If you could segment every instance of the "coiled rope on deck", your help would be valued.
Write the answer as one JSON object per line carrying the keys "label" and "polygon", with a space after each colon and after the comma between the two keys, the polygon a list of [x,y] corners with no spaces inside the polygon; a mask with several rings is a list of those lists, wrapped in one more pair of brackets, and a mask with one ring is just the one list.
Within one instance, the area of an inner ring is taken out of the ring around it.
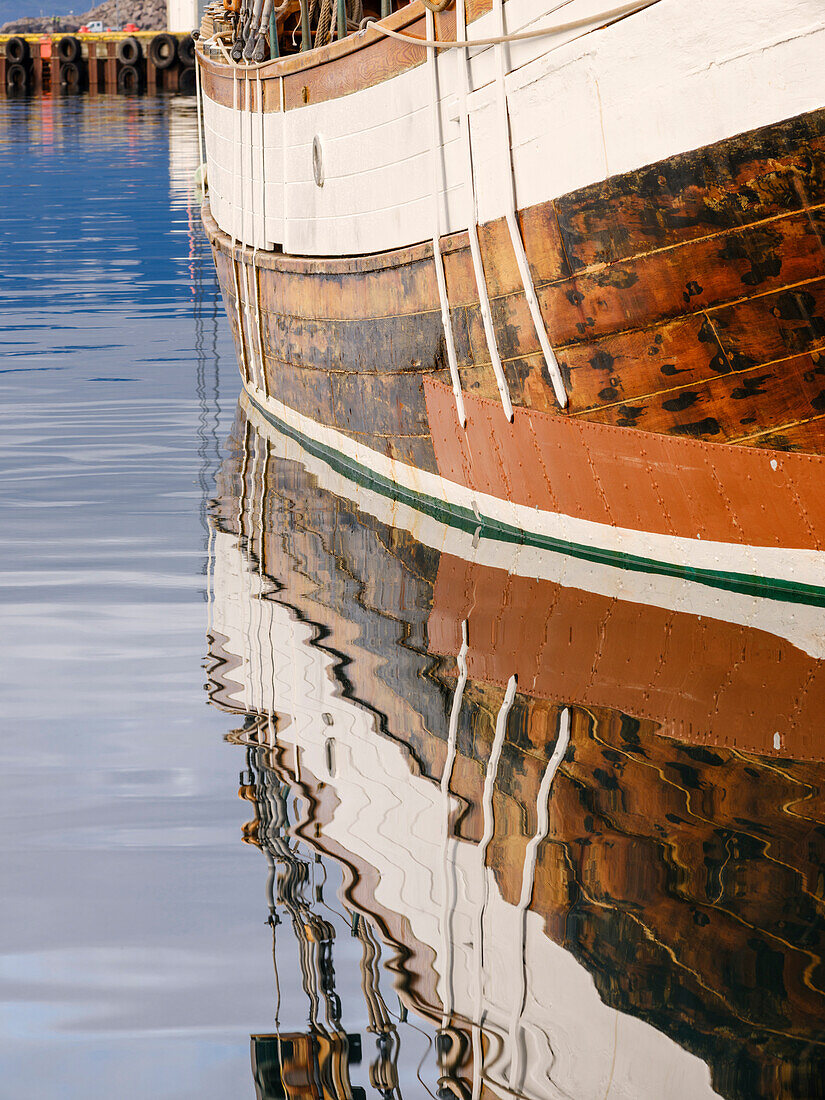
{"label": "coiled rope on deck", "polygon": [[[333,39],[334,14],[336,10],[336,0],[309,0],[309,20],[312,27],[317,14],[317,20],[313,46],[317,48],[331,43]],[[347,26],[358,30],[363,20],[363,0],[345,0],[345,17]]]}

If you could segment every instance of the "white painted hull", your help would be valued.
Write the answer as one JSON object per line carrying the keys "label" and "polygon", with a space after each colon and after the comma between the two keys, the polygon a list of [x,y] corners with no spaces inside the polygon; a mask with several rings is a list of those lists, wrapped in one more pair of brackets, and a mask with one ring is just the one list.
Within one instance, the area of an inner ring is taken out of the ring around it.
{"label": "white painted hull", "polygon": [[[218,225],[231,237],[262,250],[274,247],[297,256],[344,256],[385,251],[431,239],[434,232],[451,233],[504,216],[510,202],[510,143],[517,208],[531,207],[588,184],[821,107],[825,101],[825,12],[819,0],[698,0],[661,0],[646,10],[590,34],[578,29],[550,37],[472,51],[445,51],[437,56],[439,146],[433,159],[430,74],[425,63],[368,88],[316,104],[279,112],[240,111],[204,98],[203,108],[211,208]],[[572,0],[565,4],[536,0],[506,0],[505,13],[508,33],[592,16],[596,28],[599,14],[616,7],[605,0]],[[511,143],[500,127],[495,50],[505,49],[506,97]],[[468,38],[480,38],[498,33],[495,10],[470,25]],[[466,111],[471,142],[472,173],[467,175],[460,121]],[[316,136],[321,140],[324,187],[314,181],[312,149]],[[235,81],[257,83],[267,71],[237,71]],[[468,65],[469,96],[463,96],[460,66]]]}

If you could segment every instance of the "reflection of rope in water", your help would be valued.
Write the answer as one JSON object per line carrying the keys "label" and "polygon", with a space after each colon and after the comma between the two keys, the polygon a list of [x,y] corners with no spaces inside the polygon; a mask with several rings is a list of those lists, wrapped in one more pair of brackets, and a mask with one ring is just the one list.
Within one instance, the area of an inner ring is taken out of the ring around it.
{"label": "reflection of rope in water", "polygon": [[499,764],[507,728],[507,722],[516,692],[516,677],[511,675],[497,719],[494,738],[487,766],[482,797],[483,833],[477,849],[479,866],[481,874],[482,898],[477,914],[474,944],[477,971],[476,976],[476,1005],[472,1033],[473,1061],[473,1100],[479,1100],[481,1093],[484,1061],[482,1025],[484,989],[484,917],[488,902],[488,880],[486,864],[487,853],[494,831],[493,798]]}
{"label": "reflection of rope in water", "polygon": [[[189,268],[195,334],[196,390],[199,409],[198,424],[199,487],[201,494],[200,516],[202,525],[207,533],[209,505],[221,459],[218,427],[221,414],[219,389],[218,318],[218,293],[211,263],[211,255],[198,219],[191,190],[187,202],[187,211],[189,250]],[[206,355],[205,304],[211,297],[212,310],[209,319],[211,334],[211,355]],[[212,292],[207,296],[207,287]]]}
{"label": "reflection of rope in water", "polygon": [[570,711],[566,707],[559,716],[556,744],[542,778],[536,804],[537,820],[536,831],[528,843],[524,858],[521,893],[517,909],[519,921],[519,991],[514,1003],[509,1035],[511,1050],[509,1085],[511,1089],[523,1090],[526,1068],[522,1055],[525,1054],[521,1023],[527,992],[526,970],[527,964],[526,949],[527,913],[532,901],[539,847],[549,833],[549,801],[551,785],[569,745],[570,737]]}
{"label": "reflection of rope in water", "polygon": [[456,838],[450,834],[451,799],[450,786],[457,753],[457,732],[463,696],[467,681],[468,625],[466,620],[461,624],[462,643],[457,659],[459,676],[454,695],[449,721],[447,754],[440,786],[443,804],[442,868],[443,878],[442,946],[445,988],[442,1027],[446,1027],[454,1011],[454,967],[452,925],[453,911],[457,898],[457,891],[455,879],[455,867],[452,851],[457,843]]}

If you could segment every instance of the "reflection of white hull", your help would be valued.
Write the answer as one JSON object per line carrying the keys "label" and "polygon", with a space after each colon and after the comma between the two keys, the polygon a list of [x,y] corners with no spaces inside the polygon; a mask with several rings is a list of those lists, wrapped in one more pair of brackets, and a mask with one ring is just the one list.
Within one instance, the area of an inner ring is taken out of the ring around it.
{"label": "reflection of white hull", "polygon": [[763,630],[785,640],[817,659],[825,658],[825,617],[821,607],[764,598],[715,588],[684,579],[627,570],[521,544],[507,543],[484,537],[475,538],[471,533],[445,524],[431,516],[397,500],[393,500],[350,479],[304,449],[299,443],[274,428],[245,394],[241,404],[256,433],[267,440],[272,454],[301,463],[323,489],[356,503],[361,510],[387,524],[410,532],[422,544],[476,564],[504,570],[513,575],[546,580],[590,593],[609,596],[645,606],[658,607]]}
{"label": "reflection of white hull", "polygon": [[[420,775],[413,775],[402,747],[379,735],[371,715],[340,695],[333,672],[333,657],[312,645],[313,626],[296,620],[284,606],[264,596],[269,584],[245,559],[234,536],[216,530],[214,538],[212,623],[213,655],[226,661],[213,676],[221,685],[220,702],[237,711],[277,715],[278,743],[299,748],[299,778],[310,775],[333,786],[338,800],[331,821],[323,827],[326,838],[378,872],[375,904],[406,917],[419,954],[434,951],[438,993],[444,1013],[471,1025],[478,1045],[482,1023],[487,1053],[474,1061],[476,1075],[497,1095],[552,1100],[557,1097],[692,1100],[714,1096],[707,1066],[646,1023],[604,1005],[587,970],[545,935],[541,916],[504,902],[481,848],[449,837],[446,824],[455,800]],[[525,896],[529,902],[529,861],[525,862]]]}

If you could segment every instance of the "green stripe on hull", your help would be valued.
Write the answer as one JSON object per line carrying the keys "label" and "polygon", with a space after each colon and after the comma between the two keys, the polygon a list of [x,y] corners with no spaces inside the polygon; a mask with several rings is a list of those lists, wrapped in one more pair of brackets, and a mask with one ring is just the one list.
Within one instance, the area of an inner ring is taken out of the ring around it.
{"label": "green stripe on hull", "polygon": [[783,602],[825,607],[825,588],[779,579],[679,565],[623,552],[573,542],[521,529],[510,524],[481,515],[479,520],[472,510],[408,488],[367,468],[289,425],[262,406],[247,392],[247,396],[267,421],[283,434],[298,442],[306,451],[358,485],[400,502],[448,526],[473,534],[480,528],[480,536],[488,540],[528,546],[595,563],[631,571],[676,578],[723,590]]}

